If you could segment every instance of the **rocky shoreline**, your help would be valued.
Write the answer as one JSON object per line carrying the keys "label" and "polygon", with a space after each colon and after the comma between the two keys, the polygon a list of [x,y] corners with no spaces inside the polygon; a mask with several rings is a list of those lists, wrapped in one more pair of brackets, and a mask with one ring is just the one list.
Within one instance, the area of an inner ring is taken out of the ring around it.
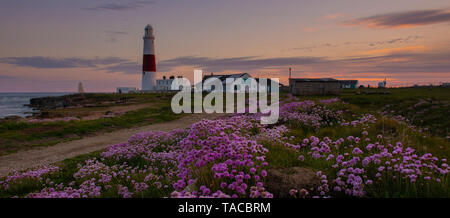
{"label": "rocky shoreline", "polygon": [[82,94],[70,94],[72,95],[54,96],[46,97],[34,98],[30,99],[30,104],[24,105],[30,107],[37,110],[45,110],[61,108],[80,105],[85,101],[86,101],[86,97]]}
{"label": "rocky shoreline", "polygon": [[[55,117],[54,114],[52,116],[52,111],[60,109],[94,108],[99,107],[105,107],[123,105],[135,103],[139,103],[139,100],[132,96],[116,96],[112,94],[85,93],[81,94],[77,93],[78,94],[69,94],[58,96],[52,96],[31,98],[28,104],[25,104],[22,106],[31,108],[32,110],[26,117],[16,116],[11,116],[0,118],[0,122],[18,121],[23,120],[27,120],[35,118],[44,119],[53,118],[58,118],[62,115],[59,114]],[[69,114],[64,116],[75,116],[80,115],[70,115],[70,111]],[[107,111],[104,115],[109,115]]]}
{"label": "rocky shoreline", "polygon": [[25,104],[22,106],[31,108],[33,111],[28,113],[28,116],[24,117],[15,115],[6,117],[0,118],[0,122],[17,121],[26,119],[31,117],[35,117],[46,118],[46,114],[49,114],[46,111],[54,109],[72,107],[82,106],[84,101],[86,101],[86,97],[82,94],[71,94],[67,95],[31,98],[29,104]]}

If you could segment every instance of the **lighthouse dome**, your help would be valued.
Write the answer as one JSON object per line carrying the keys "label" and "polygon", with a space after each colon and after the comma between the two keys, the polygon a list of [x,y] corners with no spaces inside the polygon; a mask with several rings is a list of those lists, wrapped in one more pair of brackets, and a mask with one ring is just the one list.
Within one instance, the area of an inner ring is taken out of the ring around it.
{"label": "lighthouse dome", "polygon": [[155,37],[153,35],[153,29],[151,25],[147,25],[145,28],[145,33],[144,38],[151,38]]}

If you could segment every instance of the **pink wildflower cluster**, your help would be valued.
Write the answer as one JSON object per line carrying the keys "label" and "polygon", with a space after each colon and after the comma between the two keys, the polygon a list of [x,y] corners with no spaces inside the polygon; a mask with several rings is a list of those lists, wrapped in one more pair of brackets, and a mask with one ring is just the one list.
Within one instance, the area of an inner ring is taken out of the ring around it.
{"label": "pink wildflower cluster", "polygon": [[78,188],[66,187],[62,183],[54,186],[55,187],[49,187],[42,189],[40,193],[31,193],[26,196],[28,198],[79,198],[98,197],[100,196],[102,187],[96,184],[95,178],[91,178],[93,179],[85,180]]}
{"label": "pink wildflower cluster", "polygon": [[390,117],[392,119],[399,124],[401,124],[405,125],[411,130],[414,132],[418,132],[421,133],[428,130],[428,128],[423,128],[423,129],[412,124],[411,125],[411,121],[407,118],[406,118],[401,115],[387,115],[386,113],[382,113],[382,115]]}
{"label": "pink wildflower cluster", "polygon": [[361,127],[366,128],[371,124],[372,124],[376,123],[376,119],[377,120],[375,116],[371,114],[362,114],[359,119],[348,122],[343,122],[342,121],[341,126],[354,126],[352,127],[363,126]]}
{"label": "pink wildflower cluster", "polygon": [[[294,197],[325,197],[345,195],[358,197],[369,196],[377,196],[378,190],[395,187],[400,191],[406,186],[413,186],[417,189],[424,189],[431,184],[448,184],[449,167],[446,159],[440,159],[428,153],[420,155],[415,150],[400,143],[389,144],[383,135],[372,136],[368,131],[376,121],[375,115],[364,114],[349,123],[343,119],[342,111],[333,107],[335,102],[339,108],[341,102],[337,99],[321,100],[318,105],[313,101],[305,101],[282,104],[280,108],[280,123],[273,125],[262,125],[259,121],[260,114],[239,114],[215,120],[203,120],[192,125],[187,130],[173,130],[168,132],[154,131],[140,133],[133,136],[127,142],[109,146],[99,156],[80,162],[74,172],[70,174],[70,182],[59,182],[57,174],[62,169],[52,166],[45,166],[22,173],[16,172],[0,181],[0,194],[6,192],[15,194],[21,197],[40,198],[48,197],[52,198],[139,197],[208,198],[235,198],[239,197],[262,198],[270,198],[274,195],[268,191],[264,183],[267,176],[268,163],[266,157],[268,151],[262,143],[284,146],[298,155],[299,164],[318,164],[323,171],[316,172],[320,182],[312,189],[291,190],[290,195]],[[348,136],[334,140],[329,137],[319,138],[313,135],[298,142],[295,136],[287,136],[289,129],[298,127],[315,130],[335,124],[339,128],[357,128],[362,133],[358,136]],[[14,187],[27,186],[28,193],[14,193]],[[399,189],[395,184],[403,184]]]}
{"label": "pink wildflower cluster", "polygon": [[333,98],[327,99],[322,99],[318,101],[319,103],[324,104],[330,104],[338,102],[342,102],[341,99],[340,99],[337,97]]}
{"label": "pink wildflower cluster", "polygon": [[[192,125],[188,136],[180,141],[179,145],[184,152],[178,158],[179,163],[178,167],[179,171],[177,175],[180,179],[172,185],[176,191],[172,196],[183,197],[273,197],[271,194],[264,191],[262,182],[267,173],[264,169],[268,164],[265,160],[265,154],[268,150],[254,140],[252,140],[252,133],[250,130],[256,127],[264,129],[256,120],[248,119],[244,115],[218,120],[204,120]],[[252,191],[252,187],[261,188]]]}
{"label": "pink wildflower cluster", "polygon": [[[311,160],[318,159],[324,159],[334,173],[333,177],[330,181],[321,173],[318,175],[321,179],[321,185],[318,190],[322,196],[329,195],[331,190],[337,193],[343,192],[344,194],[359,197],[365,196],[368,190],[375,189],[376,185],[381,186],[387,182],[398,183],[397,181],[401,180],[405,183],[418,184],[419,187],[425,187],[427,183],[433,182],[438,183],[445,179],[450,171],[450,168],[445,159],[440,159],[428,153],[423,155],[416,154],[414,149],[407,147],[406,148],[399,142],[395,145],[378,142],[370,143],[363,140],[366,136],[364,133],[362,138],[350,136],[333,141],[327,137],[320,140],[314,136],[304,140],[301,146],[287,146],[293,149],[304,152],[309,156]],[[298,159],[304,159],[304,155],[300,155]],[[377,136],[380,140],[383,137]],[[430,180],[434,177],[434,181]]]}
{"label": "pink wildflower cluster", "polygon": [[[128,142],[110,146],[96,158],[89,159],[82,163],[78,164],[78,169],[73,175],[74,180],[67,184],[60,183],[56,185],[50,178],[45,181],[40,181],[42,188],[39,192],[28,193],[25,197],[36,198],[73,198],[114,196],[126,198],[131,197],[142,197],[148,192],[158,192],[160,196],[189,197],[273,197],[263,186],[263,181],[267,174],[265,168],[268,164],[265,160],[266,149],[255,141],[261,132],[265,138],[277,138],[288,129],[284,127],[277,127],[272,131],[264,128],[254,116],[238,115],[213,121],[204,120],[192,125],[188,130],[173,130],[169,132],[154,131],[136,134],[130,138]],[[0,184],[5,185],[15,177],[19,179],[23,177],[13,175]],[[25,173],[35,175],[35,171]]]}
{"label": "pink wildflower cluster", "polygon": [[[316,130],[323,126],[331,126],[342,122],[343,121],[341,117],[342,111],[334,111],[330,109],[323,105],[319,105],[314,102],[315,101],[309,100],[298,102],[293,102],[281,105],[280,108],[280,118],[281,122],[285,123],[291,126],[298,127],[310,128]],[[335,100],[328,102],[326,103],[328,104],[336,101]]]}
{"label": "pink wildflower cluster", "polygon": [[0,180],[0,190],[7,190],[13,185],[20,185],[20,183],[33,182],[42,182],[43,179],[46,175],[51,174],[60,170],[58,167],[50,165],[44,165],[38,167],[34,169],[31,169],[21,173],[16,171],[10,175],[5,178],[4,180]]}
{"label": "pink wildflower cluster", "polygon": [[111,118],[119,116],[125,113],[123,112],[111,112],[106,114],[105,114],[100,117],[103,118]]}
{"label": "pink wildflower cluster", "polygon": [[137,134],[130,138],[128,142],[110,146],[104,152],[100,154],[100,158],[87,159],[84,163],[78,165],[78,170],[72,175],[75,180],[67,184],[56,184],[48,183],[45,188],[38,193],[30,193],[25,197],[38,198],[44,198],[48,197],[55,198],[93,197],[110,196],[127,198],[132,197],[142,197],[146,192],[151,191],[159,193],[164,197],[170,192],[171,188],[167,183],[174,181],[177,163],[177,157],[182,152],[177,149],[177,144],[186,134],[187,130],[174,130],[169,132],[154,131],[146,133]]}

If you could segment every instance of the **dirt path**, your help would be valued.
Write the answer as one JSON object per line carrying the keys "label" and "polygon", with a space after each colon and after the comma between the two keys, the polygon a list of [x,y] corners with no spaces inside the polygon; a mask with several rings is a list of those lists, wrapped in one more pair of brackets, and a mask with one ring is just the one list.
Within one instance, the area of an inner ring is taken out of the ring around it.
{"label": "dirt path", "polygon": [[118,106],[114,106],[103,108],[102,110],[94,111],[90,112],[90,114],[85,116],[82,116],[81,120],[93,120],[98,119],[105,115],[105,112],[110,111],[112,112],[121,114],[126,112],[133,111],[148,107],[154,107],[158,104],[152,103],[145,103],[143,104],[135,104]]}
{"label": "dirt path", "polygon": [[216,119],[224,114],[191,114],[176,120],[163,123],[159,123],[142,127],[120,130],[96,136],[86,137],[82,139],[68,142],[60,143],[53,146],[37,149],[22,151],[8,155],[0,156],[0,176],[5,175],[15,170],[22,170],[40,165],[41,164],[50,164],[80,155],[100,150],[112,144],[116,144],[127,141],[134,134],[147,131],[154,130],[168,131],[174,129],[187,128],[192,124],[204,118],[209,119]]}

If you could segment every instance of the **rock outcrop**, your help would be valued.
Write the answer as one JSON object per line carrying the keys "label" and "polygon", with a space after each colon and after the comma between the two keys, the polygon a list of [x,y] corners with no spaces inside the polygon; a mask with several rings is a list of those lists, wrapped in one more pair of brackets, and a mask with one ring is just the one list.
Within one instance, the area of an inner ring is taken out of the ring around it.
{"label": "rock outcrop", "polygon": [[74,94],[72,95],[57,96],[45,97],[37,98],[33,98],[30,100],[30,104],[26,106],[28,106],[38,110],[45,110],[59,108],[63,108],[73,106],[81,105],[86,102],[86,98],[84,95],[80,94]]}
{"label": "rock outcrop", "polygon": [[308,190],[320,184],[320,180],[312,169],[308,168],[300,167],[293,167],[289,168],[269,169],[268,172],[268,176],[267,176],[264,184],[268,191],[278,197],[283,198],[289,197],[289,192],[291,189],[295,189],[299,190],[304,188]]}

